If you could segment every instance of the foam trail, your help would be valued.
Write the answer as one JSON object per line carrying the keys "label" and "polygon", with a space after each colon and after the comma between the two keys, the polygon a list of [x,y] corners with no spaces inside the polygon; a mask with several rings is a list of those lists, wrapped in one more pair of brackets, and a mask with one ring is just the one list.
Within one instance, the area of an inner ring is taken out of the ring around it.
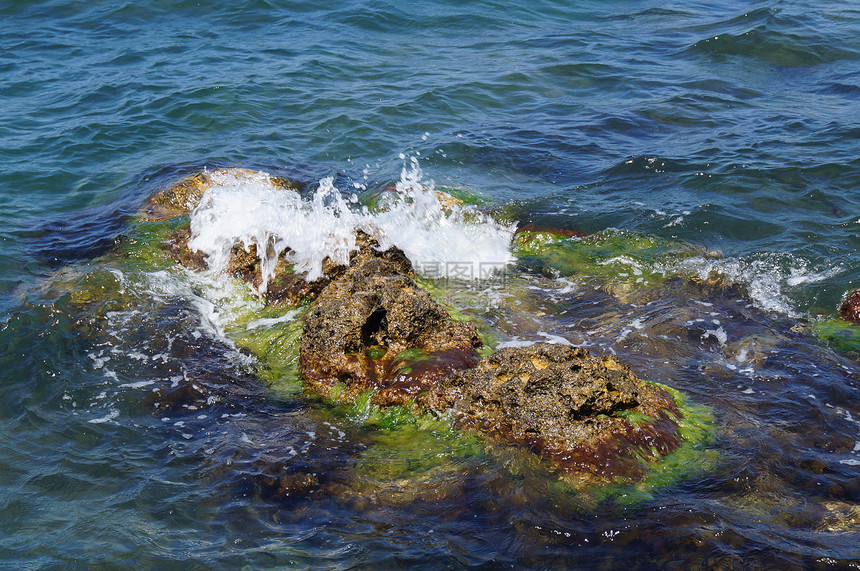
{"label": "foam trail", "polygon": [[746,259],[731,258],[719,259],[691,258],[683,261],[678,265],[683,269],[695,272],[704,280],[713,271],[723,274],[733,282],[745,285],[752,303],[760,309],[793,317],[800,317],[786,292],[787,288],[794,288],[804,284],[819,282],[841,273],[840,267],[813,269],[807,261],[790,254],[772,254],[759,255]]}

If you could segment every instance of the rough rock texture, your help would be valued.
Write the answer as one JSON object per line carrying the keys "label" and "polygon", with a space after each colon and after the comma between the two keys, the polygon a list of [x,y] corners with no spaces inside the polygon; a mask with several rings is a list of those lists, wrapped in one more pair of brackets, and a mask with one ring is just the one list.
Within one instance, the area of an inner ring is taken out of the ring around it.
{"label": "rough rock texture", "polygon": [[[294,273],[292,266],[286,261],[285,256],[290,253],[289,249],[279,256],[274,275],[269,281],[266,290],[263,294],[269,305],[297,305],[314,298],[334,279],[346,271],[346,267],[335,264],[328,257],[323,260],[323,276],[314,281],[308,282],[304,275]],[[227,272],[233,276],[241,279],[258,289],[262,283],[261,262],[254,243],[246,250],[243,245],[238,243],[233,246]]]}
{"label": "rough rock texture", "polygon": [[392,248],[382,253],[377,250],[378,244],[370,238],[359,236],[360,249],[351,255],[350,268],[324,288],[307,314],[301,340],[300,367],[308,389],[326,396],[338,382],[344,385],[343,399],[351,399],[367,389],[378,389],[373,401],[379,404],[404,404],[443,378],[458,370],[474,366],[479,360],[477,349],[483,344],[473,323],[455,321],[444,308],[433,300],[428,292],[417,287],[409,276],[412,271],[411,264],[400,249]]}
{"label": "rough rock texture", "polygon": [[840,314],[842,319],[855,323],[860,323],[860,290],[856,290],[847,296],[847,297],[842,303],[840,307]]}
{"label": "rough rock texture", "polygon": [[166,242],[162,244],[162,248],[177,262],[190,269],[197,271],[205,270],[208,266],[203,253],[191,250],[188,245],[191,238],[190,228],[184,227],[168,235]]}
{"label": "rough rock texture", "polygon": [[419,398],[419,403],[429,408],[442,409],[453,407],[459,424],[498,436],[509,442],[527,445],[546,458],[569,470],[589,472],[602,478],[615,476],[640,477],[645,474],[641,460],[654,461],[675,449],[681,440],[677,422],[680,412],[672,396],[658,386],[641,381],[627,367],[612,357],[594,358],[585,349],[541,343],[526,348],[505,348],[487,357],[476,368],[451,375]]}
{"label": "rough rock texture", "polygon": [[[163,220],[188,214],[198,205],[204,193],[212,184],[212,175],[230,173],[251,175],[256,173],[248,169],[234,168],[199,172],[182,179],[176,183],[154,194],[143,207],[141,213],[146,220]],[[300,190],[301,185],[296,182],[283,177],[271,176],[270,180],[274,185],[285,189]]]}

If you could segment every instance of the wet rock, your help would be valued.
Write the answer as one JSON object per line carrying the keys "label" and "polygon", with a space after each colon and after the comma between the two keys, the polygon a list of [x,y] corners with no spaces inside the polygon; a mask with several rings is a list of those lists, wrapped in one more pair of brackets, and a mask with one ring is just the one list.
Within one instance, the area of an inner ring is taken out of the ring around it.
{"label": "wet rock", "polygon": [[860,290],[856,290],[848,295],[842,303],[840,307],[840,315],[843,320],[849,321],[855,323],[860,323]]}
{"label": "wet rock", "polygon": [[374,239],[359,235],[360,248],[351,256],[350,267],[323,289],[307,314],[301,341],[300,368],[308,390],[327,396],[338,384],[343,387],[342,399],[348,400],[369,389],[377,390],[372,400],[378,404],[403,404],[453,372],[474,366],[479,360],[477,349],[483,344],[473,323],[455,321],[448,312],[410,279],[411,264],[400,249],[392,248],[381,253]]}
{"label": "wet rock", "polygon": [[[163,220],[189,214],[199,203],[204,193],[213,183],[213,176],[231,175],[237,178],[259,176],[263,174],[249,169],[235,168],[223,168],[210,171],[206,170],[193,174],[154,194],[146,203],[142,209],[141,214],[146,220]],[[297,191],[303,186],[296,182],[283,177],[273,176],[268,176],[268,180],[277,187]]]}
{"label": "wet rock", "polygon": [[638,379],[627,367],[612,357],[594,358],[585,349],[543,343],[523,348],[505,348],[484,359],[476,368],[450,376],[419,398],[419,403],[429,408],[442,409],[452,407],[460,425],[498,436],[509,442],[526,445],[566,470],[587,473],[602,478],[620,476],[631,478],[644,477],[646,469],[642,461],[656,461],[679,446],[681,438],[678,422],[680,411],[672,396],[658,386]]}
{"label": "wet rock", "polygon": [[[481,362],[478,352],[483,343],[474,324],[453,316],[412,281],[412,264],[397,247],[382,251],[373,236],[358,231],[348,267],[334,264],[328,258],[323,264],[323,277],[311,283],[293,269],[282,254],[263,294],[270,305],[314,300],[304,316],[298,363],[305,391],[344,402],[355,401],[360,394],[372,391],[370,401],[379,406],[416,404],[412,412],[452,410],[459,426],[497,437],[502,448],[512,444],[525,446],[567,474],[575,474],[579,481],[606,483],[615,479],[644,479],[649,462],[656,462],[682,446],[680,399],[656,385],[642,381],[613,357],[595,358],[583,349],[547,344],[501,350]],[[636,285],[649,271],[646,262],[672,250],[664,244],[625,234],[592,237],[578,241],[579,233],[525,227],[515,237],[519,253],[568,270],[604,268],[630,251],[644,254],[626,263],[627,277]],[[156,195],[147,205],[146,216],[156,219],[190,213],[212,182],[212,175],[204,171]],[[259,472],[258,489],[274,496],[306,496],[324,488],[313,472],[275,465]],[[233,246],[227,272],[260,289],[262,278],[258,246],[237,243]],[[188,249],[190,233],[187,227],[175,230],[165,248],[179,262],[194,269],[206,268],[205,259]],[[166,410],[197,407],[205,394],[195,386],[160,391],[156,396]],[[236,168],[237,176],[260,176]],[[443,207],[453,208],[458,202],[447,203],[437,196]],[[619,270],[603,269],[614,280]],[[539,457],[521,452],[537,464]]]}
{"label": "wet rock", "polygon": [[191,238],[190,228],[185,227],[174,232],[168,235],[167,239],[162,246],[165,251],[177,262],[190,269],[197,271],[205,270],[208,266],[206,262],[204,254],[198,251],[192,250],[188,247],[188,243]]}
{"label": "wet rock", "polygon": [[[309,283],[302,274],[295,274],[292,267],[281,254],[276,265],[274,277],[270,279],[267,288],[262,294],[268,305],[274,306],[287,305],[294,306],[316,297],[331,280],[330,276],[336,276],[345,268],[335,265],[327,257],[323,264],[325,276]],[[226,273],[242,280],[259,290],[262,280],[261,261],[257,254],[256,245],[252,244],[246,249],[242,244],[238,243],[233,246]],[[207,270],[208,265],[204,254],[189,248],[188,243],[191,238],[190,229],[186,227],[171,233],[163,246],[164,250],[177,262],[186,267],[195,271]]]}
{"label": "wet rock", "polygon": [[[305,301],[315,298],[332,280],[343,273],[347,269],[332,262],[330,258],[326,258],[323,262],[324,277],[308,282],[303,275],[295,273],[291,264],[286,261],[285,256],[290,253],[289,248],[279,258],[275,267],[274,275],[269,281],[263,295],[269,305],[298,305]],[[250,284],[258,291],[263,281],[262,277],[261,260],[258,254],[256,245],[252,244],[246,249],[243,245],[238,243],[233,246],[227,272],[232,275]]]}
{"label": "wet rock", "polygon": [[[207,189],[222,179],[226,179],[232,184],[240,184],[244,182],[265,182],[288,191],[298,192],[303,185],[289,179],[247,169],[231,168],[196,173],[153,195],[143,208],[142,215],[147,220],[164,220],[190,214],[199,203]],[[324,278],[308,282],[303,275],[296,274],[285,258],[292,252],[288,249],[279,256],[274,275],[261,293],[268,305],[298,305],[316,297],[331,280],[346,268],[336,265],[327,258],[323,263]],[[255,243],[246,247],[238,239],[232,247],[226,273],[248,283],[259,292],[263,282],[260,257]],[[192,237],[190,229],[186,224],[168,233],[162,247],[175,261],[190,269],[197,271],[205,270],[208,266],[205,255],[188,247]]]}

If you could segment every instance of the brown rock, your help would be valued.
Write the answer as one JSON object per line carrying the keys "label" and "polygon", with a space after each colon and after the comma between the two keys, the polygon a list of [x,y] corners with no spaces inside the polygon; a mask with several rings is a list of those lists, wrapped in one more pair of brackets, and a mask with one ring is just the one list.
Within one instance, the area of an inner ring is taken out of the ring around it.
{"label": "brown rock", "polygon": [[625,366],[612,357],[594,358],[585,349],[543,343],[524,348],[505,348],[487,357],[474,369],[457,373],[445,379],[419,398],[419,403],[427,408],[442,409],[453,407],[460,425],[498,436],[508,442],[527,445],[544,457],[570,471],[587,472],[599,477],[623,476],[637,478],[646,475],[641,460],[654,461],[676,448],[681,440],[677,423],[680,413],[672,396],[657,386],[640,380]]}
{"label": "brown rock", "polygon": [[185,227],[170,234],[167,240],[162,246],[173,259],[187,268],[197,271],[205,270],[208,266],[205,259],[205,255],[198,251],[194,251],[189,248],[188,243],[191,238],[190,228]]}
{"label": "brown rock", "polygon": [[350,399],[369,389],[377,390],[373,400],[379,404],[404,404],[452,372],[474,366],[480,360],[476,349],[483,345],[473,323],[454,321],[446,310],[432,299],[429,293],[417,287],[410,278],[411,264],[401,250],[394,248],[379,253],[375,240],[359,235],[360,249],[351,256],[350,267],[323,289],[307,314],[301,340],[300,367],[307,388],[318,394],[327,395],[336,384],[342,383],[345,388],[342,398]]}
{"label": "brown rock", "polygon": [[282,499],[289,496],[296,497],[306,497],[318,489],[320,484],[318,477],[314,474],[306,472],[290,472],[288,463],[282,462],[267,463],[263,461],[258,461],[251,464],[255,470],[252,479],[256,481],[259,493],[267,498],[277,498]]}
{"label": "brown rock", "polygon": [[[205,171],[189,176],[152,196],[143,209],[143,216],[150,220],[161,220],[190,213],[199,203],[204,193],[212,185],[212,175],[219,173],[238,173],[253,176],[256,172],[245,169],[217,169],[213,171]],[[330,281],[330,277],[337,274],[338,270],[327,258],[323,265],[325,277],[310,283],[303,276],[295,274],[283,254],[278,260],[275,270],[275,275],[269,282],[264,296],[269,305],[297,305],[317,295]],[[240,242],[233,245],[227,273],[243,280],[258,288],[262,283],[260,262],[255,244],[246,249]],[[191,237],[189,228],[185,226],[171,233],[163,247],[176,261],[188,268],[198,271],[208,268],[203,253],[189,249],[188,244]],[[301,185],[282,177],[269,177],[270,181],[278,187],[295,191]]]}
{"label": "brown rock", "polygon": [[[334,277],[340,274],[346,269],[342,266],[337,266],[327,257],[323,262],[323,269],[324,275],[320,278],[311,282],[306,280],[304,275],[294,273],[292,265],[286,261],[285,256],[290,250],[286,250],[279,258],[276,264],[274,276],[270,279],[263,295],[269,305],[298,305],[317,296],[330,281]],[[235,277],[239,278],[259,289],[262,283],[261,261],[257,253],[256,245],[252,244],[246,250],[242,244],[237,243],[233,246],[227,272]]]}
{"label": "brown rock", "polygon": [[840,307],[840,314],[842,319],[855,323],[860,323],[860,290],[856,290],[848,295],[842,303]]}

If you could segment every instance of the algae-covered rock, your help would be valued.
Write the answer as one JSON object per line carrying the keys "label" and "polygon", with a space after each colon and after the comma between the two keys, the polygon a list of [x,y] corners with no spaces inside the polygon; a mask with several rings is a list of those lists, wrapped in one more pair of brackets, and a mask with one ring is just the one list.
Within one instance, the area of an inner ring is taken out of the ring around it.
{"label": "algae-covered rock", "polygon": [[528,347],[502,349],[486,358],[474,369],[452,375],[418,399],[422,405],[439,409],[452,407],[460,425],[495,435],[509,442],[526,445],[566,470],[590,473],[599,478],[641,478],[647,473],[645,463],[657,461],[679,446],[681,439],[678,423],[680,411],[673,397],[658,386],[638,379],[627,367],[612,357],[594,358],[585,349],[541,343]]}
{"label": "algae-covered rock", "polygon": [[352,398],[369,389],[377,390],[373,401],[383,404],[405,403],[434,383],[455,371],[474,366],[479,358],[477,351],[482,342],[473,323],[453,320],[448,312],[410,279],[411,264],[401,250],[394,248],[379,253],[374,240],[364,240],[359,250],[352,255],[349,269],[325,288],[311,307],[306,318],[301,343],[300,367],[307,386],[315,393],[326,395],[338,384],[344,385],[343,398]]}
{"label": "algae-covered rock", "polygon": [[[452,467],[440,467],[437,453],[423,457],[425,431],[414,431],[407,440],[416,444],[415,457],[409,455],[395,471],[375,457],[388,458],[388,448],[378,443],[405,437],[407,421],[388,422],[395,417],[428,418],[447,423],[449,412],[471,445],[456,448],[454,466],[465,456],[475,456],[485,440],[494,440],[501,449],[513,443],[529,461],[546,465],[585,484],[644,480],[655,465],[684,448],[683,410],[677,397],[655,384],[641,381],[613,357],[593,358],[583,349],[547,344],[504,349],[479,361],[483,343],[475,324],[440,305],[427,290],[415,284],[411,261],[396,247],[381,252],[378,241],[358,230],[348,266],[323,260],[322,277],[310,282],[287,262],[291,250],[269,256],[275,273],[264,285],[259,248],[267,248],[266,241],[225,243],[230,258],[224,273],[252,285],[263,297],[255,300],[259,314],[244,313],[224,330],[236,345],[254,354],[259,378],[286,395],[299,390],[353,407],[363,402],[382,411],[375,442],[357,465],[371,488],[387,489],[384,480],[396,481],[398,489],[409,489],[415,481],[443,483]],[[667,255],[687,256],[699,253],[685,247],[624,232],[606,232],[591,236],[523,227],[515,237],[514,250],[521,260],[557,272],[626,282],[633,286],[663,279],[662,262]],[[171,226],[163,250],[183,265],[196,270],[206,269],[206,259],[189,248],[188,215],[219,177],[293,188],[288,181],[241,169],[223,169],[194,175],[152,197],[143,212],[144,223]],[[265,473],[260,485],[276,494],[316,494],[321,485],[302,471],[277,470]],[[429,201],[437,209],[453,209],[476,203],[473,196],[439,188]],[[369,209],[383,210],[400,200],[425,200],[388,188],[361,199]],[[303,306],[286,311],[275,305]]]}
{"label": "algae-covered rock", "polygon": [[647,285],[659,283],[666,278],[672,262],[695,256],[711,257],[717,254],[688,244],[673,242],[654,237],[636,234],[628,231],[609,230],[587,235],[569,231],[549,231],[523,227],[518,231],[513,242],[513,251],[521,261],[541,271],[548,271],[567,276],[581,276],[606,279],[637,285]]}
{"label": "algae-covered rock", "polygon": [[860,290],[855,290],[847,295],[839,307],[840,319],[826,319],[812,323],[810,328],[816,337],[833,349],[853,357],[860,355]]}
{"label": "algae-covered rock", "polygon": [[833,349],[851,356],[855,356],[860,355],[860,327],[853,323],[842,320],[830,319],[812,323],[811,328],[817,338]]}

